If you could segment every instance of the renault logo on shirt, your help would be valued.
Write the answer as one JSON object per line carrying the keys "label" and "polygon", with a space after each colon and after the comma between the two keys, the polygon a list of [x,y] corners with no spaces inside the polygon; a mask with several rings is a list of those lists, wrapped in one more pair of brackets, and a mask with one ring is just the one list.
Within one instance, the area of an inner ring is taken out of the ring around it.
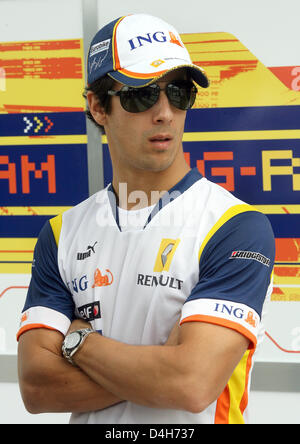
{"label": "renault logo on shirt", "polygon": [[180,239],[162,239],[156,259],[153,272],[156,272],[169,271],[170,266],[173,259],[173,257],[178,246],[180,242]]}
{"label": "renault logo on shirt", "polygon": [[[153,271],[161,273],[165,271],[169,271],[170,266],[177,248],[180,242],[180,239],[162,239],[155,262]],[[171,288],[178,290],[182,290],[183,281],[179,279],[164,274],[158,275],[160,276],[139,273],[137,279],[137,285],[152,287],[163,286]]]}

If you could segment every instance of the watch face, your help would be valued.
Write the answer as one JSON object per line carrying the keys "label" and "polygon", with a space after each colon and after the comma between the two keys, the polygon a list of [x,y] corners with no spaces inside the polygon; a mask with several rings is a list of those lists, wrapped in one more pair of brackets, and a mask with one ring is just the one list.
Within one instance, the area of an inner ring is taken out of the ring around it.
{"label": "watch face", "polygon": [[81,338],[80,334],[76,331],[67,336],[65,344],[66,346],[66,348],[71,349],[75,347],[79,344]]}

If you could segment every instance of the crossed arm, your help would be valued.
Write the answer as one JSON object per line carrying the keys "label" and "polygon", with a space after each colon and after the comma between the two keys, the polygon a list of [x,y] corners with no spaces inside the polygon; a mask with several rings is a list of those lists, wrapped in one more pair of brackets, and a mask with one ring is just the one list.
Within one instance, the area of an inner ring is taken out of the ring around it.
{"label": "crossed arm", "polygon": [[[203,410],[221,394],[236,366],[249,346],[249,340],[236,331],[220,326],[199,322],[189,322],[181,326],[175,325],[166,344],[150,346],[130,345],[104,337],[96,333],[89,335],[81,348],[74,356],[77,367],[72,366],[62,357],[61,350],[63,335],[56,331],[42,328],[28,331],[21,336],[19,342],[18,360],[20,388],[25,406],[31,413],[54,412],[85,412],[103,409],[125,400],[151,407],[178,409],[197,413]],[[76,320],[71,324],[70,331],[88,326],[84,321]]]}

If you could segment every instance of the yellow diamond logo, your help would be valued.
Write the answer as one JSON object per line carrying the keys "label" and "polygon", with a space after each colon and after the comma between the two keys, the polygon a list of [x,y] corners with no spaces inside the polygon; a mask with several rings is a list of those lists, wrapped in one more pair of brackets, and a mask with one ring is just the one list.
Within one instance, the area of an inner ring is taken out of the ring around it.
{"label": "yellow diamond logo", "polygon": [[175,252],[180,242],[180,239],[163,239],[161,242],[154,266],[154,271],[156,272],[169,271],[170,266]]}
{"label": "yellow diamond logo", "polygon": [[165,63],[163,60],[159,59],[157,60],[152,62],[151,65],[152,66],[155,68],[159,67],[160,66],[164,63]]}

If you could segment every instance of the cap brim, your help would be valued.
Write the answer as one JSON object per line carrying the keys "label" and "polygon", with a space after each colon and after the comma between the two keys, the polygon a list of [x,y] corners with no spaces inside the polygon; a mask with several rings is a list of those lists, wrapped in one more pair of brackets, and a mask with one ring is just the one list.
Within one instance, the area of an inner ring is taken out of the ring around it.
{"label": "cap brim", "polygon": [[142,75],[131,71],[130,74],[124,73],[124,70],[109,72],[108,75],[115,80],[127,86],[138,87],[142,87],[150,84],[174,70],[182,68],[187,68],[190,72],[192,78],[197,84],[203,88],[207,88],[209,85],[209,81],[205,73],[201,68],[196,65],[187,63],[182,63],[184,64],[177,65],[163,71],[161,71],[155,75],[155,73],[151,74],[144,74]]}

